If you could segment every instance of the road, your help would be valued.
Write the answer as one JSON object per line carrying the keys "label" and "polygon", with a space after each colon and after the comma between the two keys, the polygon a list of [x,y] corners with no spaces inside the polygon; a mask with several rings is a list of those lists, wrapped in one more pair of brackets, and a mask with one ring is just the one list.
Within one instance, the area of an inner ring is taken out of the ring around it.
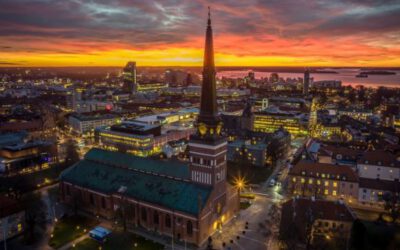
{"label": "road", "polygon": [[256,197],[250,207],[244,210],[241,210],[240,214],[225,225],[220,232],[217,232],[212,236],[213,240],[213,247],[216,249],[230,249],[235,250],[252,249],[256,250],[275,249],[273,247],[276,243],[276,236],[278,229],[277,217],[279,217],[279,212],[271,216],[269,210],[270,212],[272,206],[276,206],[280,210],[279,205],[283,197],[276,192],[273,188],[268,188],[265,193],[255,193]]}

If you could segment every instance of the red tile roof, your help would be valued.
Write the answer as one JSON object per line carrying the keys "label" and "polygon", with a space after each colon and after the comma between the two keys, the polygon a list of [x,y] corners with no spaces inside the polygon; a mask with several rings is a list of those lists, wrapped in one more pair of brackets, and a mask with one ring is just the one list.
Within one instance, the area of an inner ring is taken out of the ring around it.
{"label": "red tile roof", "polygon": [[383,150],[378,150],[374,151],[366,151],[358,161],[358,164],[378,165],[389,167],[393,167],[400,168],[400,157]]}
{"label": "red tile roof", "polygon": [[353,222],[356,218],[355,214],[351,210],[351,209],[344,204],[339,202],[323,200],[313,200],[305,198],[299,198],[297,199],[291,199],[282,205],[282,213],[280,227],[280,233],[284,233],[290,227],[296,228],[302,237],[299,237],[305,239],[305,231],[306,225],[311,223],[310,217],[316,220],[328,220],[342,222]]}
{"label": "red tile roof", "polygon": [[294,175],[299,176],[299,175],[316,178],[322,178],[320,174],[325,174],[325,178],[330,179],[339,179],[345,181],[354,182],[358,182],[358,176],[349,166],[343,165],[336,165],[324,163],[312,162],[305,161],[301,161],[295,165],[289,172],[290,175]]}

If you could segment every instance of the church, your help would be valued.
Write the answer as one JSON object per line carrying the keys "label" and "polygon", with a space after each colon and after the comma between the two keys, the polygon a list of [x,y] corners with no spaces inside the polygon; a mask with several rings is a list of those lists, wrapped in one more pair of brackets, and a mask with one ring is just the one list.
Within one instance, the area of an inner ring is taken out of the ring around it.
{"label": "church", "polygon": [[239,211],[239,200],[238,191],[227,182],[227,138],[221,133],[223,125],[221,118],[218,112],[216,92],[216,74],[214,60],[213,39],[210,14],[209,14],[206,32],[200,112],[197,121],[197,131],[191,137],[189,143],[189,153],[190,163],[156,160],[94,148],[89,151],[82,160],[64,171],[60,176],[60,197],[61,201],[77,209],[110,219],[114,219],[118,213],[122,213],[127,227],[134,226],[153,231],[171,237],[175,240],[184,241],[200,246],[206,242],[209,236],[219,229]]}

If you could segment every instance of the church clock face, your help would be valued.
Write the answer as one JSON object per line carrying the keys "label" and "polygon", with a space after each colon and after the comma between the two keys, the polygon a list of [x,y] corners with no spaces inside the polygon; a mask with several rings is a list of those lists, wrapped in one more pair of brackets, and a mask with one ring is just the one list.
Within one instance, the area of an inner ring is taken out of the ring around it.
{"label": "church clock face", "polygon": [[202,136],[205,135],[207,132],[207,126],[203,123],[199,123],[198,128],[198,130],[201,136],[202,134]]}

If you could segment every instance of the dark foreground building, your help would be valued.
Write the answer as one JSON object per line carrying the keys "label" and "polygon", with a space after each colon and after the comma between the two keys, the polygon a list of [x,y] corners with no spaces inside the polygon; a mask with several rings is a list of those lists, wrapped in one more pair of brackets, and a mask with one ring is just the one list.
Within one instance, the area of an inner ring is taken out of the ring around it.
{"label": "dark foreground building", "polygon": [[189,145],[190,165],[169,161],[157,161],[146,158],[141,158],[131,155],[97,149],[93,149],[87,153],[84,159],[62,173],[60,179],[61,200],[76,207],[107,218],[114,218],[119,210],[125,211],[127,223],[156,231],[162,234],[197,245],[201,245],[239,210],[239,201],[238,192],[226,182],[227,167],[226,163],[227,141],[226,137],[221,134],[222,122],[217,110],[215,73],[211,21],[209,17],[206,35],[206,45],[204,59],[203,80],[200,112],[197,123],[198,129],[196,133],[190,137]]}

